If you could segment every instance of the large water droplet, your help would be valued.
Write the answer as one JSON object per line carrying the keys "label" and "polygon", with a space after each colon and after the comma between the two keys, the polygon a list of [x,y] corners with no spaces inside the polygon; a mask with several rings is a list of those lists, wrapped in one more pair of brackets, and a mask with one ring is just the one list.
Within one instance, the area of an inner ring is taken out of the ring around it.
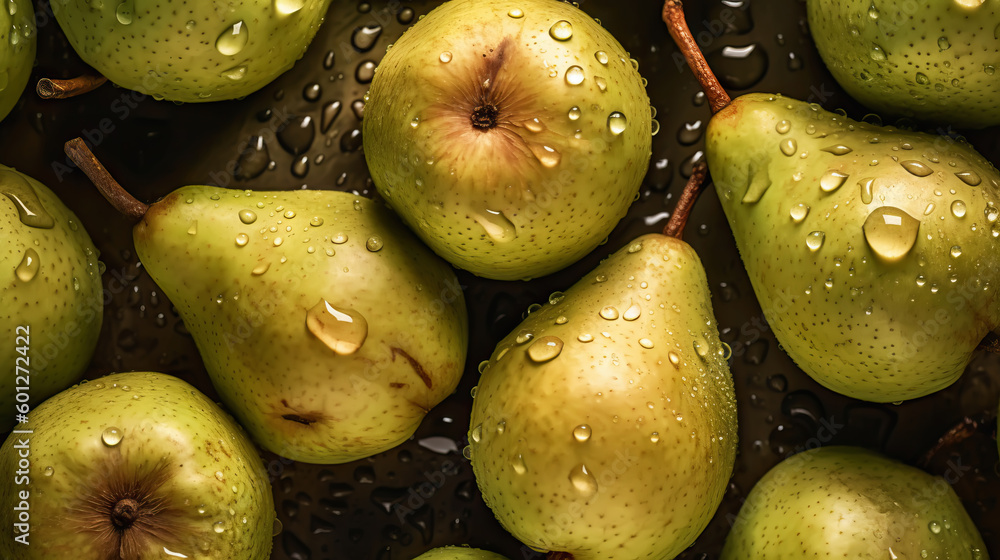
{"label": "large water droplet", "polygon": [[216,47],[219,52],[224,55],[230,56],[238,54],[246,45],[248,41],[248,29],[243,20],[241,20],[225,30],[218,37],[216,41]]}
{"label": "large water droplet", "polygon": [[236,163],[235,176],[242,180],[249,180],[258,177],[267,169],[271,162],[268,146],[265,142],[263,136],[254,136],[249,139],[248,144],[244,147],[239,156]]}
{"label": "large water droplet", "polygon": [[795,140],[791,138],[783,139],[779,144],[780,151],[786,156],[792,157],[797,151],[797,144]]}
{"label": "large water droplet", "polygon": [[915,160],[908,160],[900,162],[901,166],[910,173],[918,177],[925,177],[933,173],[933,170],[923,163]]}
{"label": "large water droplet", "polygon": [[962,254],[962,250],[960,246],[956,245],[951,247],[950,251],[950,255],[954,258],[959,258]]}
{"label": "large water droplet", "polygon": [[519,475],[523,475],[526,471],[526,465],[523,458],[522,454],[518,453],[511,460],[511,465],[515,473]]}
{"label": "large water droplet", "polygon": [[957,218],[962,218],[966,215],[967,209],[966,205],[963,201],[959,200],[955,200],[951,205],[951,211],[953,215]]}
{"label": "large water droplet", "polygon": [[549,33],[552,38],[561,41],[566,41],[573,37],[573,28],[570,22],[561,19],[551,26]]}
{"label": "large water droplet", "polygon": [[801,223],[808,215],[810,208],[807,204],[800,203],[791,207],[790,212],[790,216],[792,220],[796,223]]}
{"label": "large water droplet", "polygon": [[221,72],[220,75],[231,80],[236,81],[242,80],[246,76],[247,70],[247,65],[239,65],[232,68],[230,68]]}
{"label": "large water droplet", "polygon": [[243,247],[247,245],[249,241],[249,236],[244,233],[240,233],[235,237],[235,242],[238,247]]}
{"label": "large water droplet", "polygon": [[442,63],[449,63],[453,58],[453,54],[449,51],[443,51],[439,56],[439,61]]}
{"label": "large water droplet", "polygon": [[777,123],[775,127],[776,132],[780,134],[784,134],[788,133],[791,129],[791,125],[790,121],[786,120],[782,120]]}
{"label": "large water droplet", "polygon": [[315,137],[315,125],[311,116],[295,116],[290,118],[279,127],[276,133],[276,137],[280,145],[289,153],[294,156],[300,155],[307,151],[311,146]]}
{"label": "large water droplet", "polygon": [[54,227],[55,222],[51,215],[44,208],[32,187],[25,178],[16,172],[5,170],[0,170],[0,192],[12,201],[17,209],[20,221],[26,226],[45,229]]}
{"label": "large water droplet", "polygon": [[[607,54],[603,51],[596,51],[595,56],[596,60],[601,64],[605,66],[609,63],[609,58]],[[1000,27],[997,28],[1000,29]]]}
{"label": "large water droplet", "polygon": [[116,20],[123,25],[129,25],[133,22],[134,6],[134,0],[124,0],[116,7]]}
{"label": "large water droplet", "polygon": [[886,60],[887,57],[885,52],[880,45],[873,45],[869,52],[869,56],[873,61],[880,62]]}
{"label": "large water droplet", "polygon": [[33,249],[29,248],[25,252],[22,259],[15,269],[15,273],[18,279],[22,282],[28,282],[35,278],[39,270],[40,264],[38,253]]}
{"label": "large water droplet", "polygon": [[547,362],[557,357],[562,351],[564,344],[562,340],[555,336],[545,336],[538,339],[529,347],[527,352],[530,359],[537,363],[542,363]]}
{"label": "large water droplet", "polygon": [[249,209],[244,209],[239,212],[239,218],[242,223],[248,225],[256,222],[257,216],[255,212]]}
{"label": "large water droplet", "polygon": [[512,18],[517,19],[521,18],[525,15],[524,14],[523,10],[516,8],[515,8],[508,11],[508,16]]}
{"label": "large water droplet", "polygon": [[288,15],[297,12],[303,8],[306,0],[275,0],[274,4],[276,12],[281,15]]}
{"label": "large water droplet", "polygon": [[753,86],[761,80],[765,74],[769,64],[767,54],[759,44],[754,43],[746,46],[726,46],[707,55],[708,63],[724,87],[738,90],[747,89]]}
{"label": "large water droplet", "polygon": [[517,237],[517,230],[513,223],[500,211],[487,210],[482,214],[477,215],[473,217],[483,228],[487,236],[495,243],[506,243],[511,241]]}
{"label": "large water droplet", "polygon": [[589,498],[597,492],[598,488],[597,480],[589,471],[585,465],[581,464],[570,470],[569,479],[576,491],[585,498]]}
{"label": "large water droplet", "polygon": [[589,425],[584,424],[576,426],[573,430],[573,436],[576,441],[582,443],[587,441],[591,438],[592,434],[592,429]]}
{"label": "large water droplet", "polygon": [[627,122],[625,115],[620,112],[616,111],[610,114],[608,118],[608,128],[613,135],[617,136],[621,134],[626,130]]}
{"label": "large water droplet", "polygon": [[582,67],[574,65],[566,69],[565,78],[566,83],[574,86],[582,84],[585,80],[585,73]]}
{"label": "large water droplet", "polygon": [[352,35],[351,42],[354,48],[360,52],[366,52],[372,49],[382,32],[382,27],[378,25],[367,25],[362,27],[357,28]]}
{"label": "large water droplet", "polygon": [[618,319],[619,315],[618,311],[615,307],[611,306],[607,306],[602,309],[599,313],[601,317],[607,320],[614,320]]}
{"label": "large water droplet", "polygon": [[110,447],[116,446],[123,440],[123,433],[118,427],[110,426],[105,429],[102,433],[101,438],[104,444]]}
{"label": "large water droplet", "polygon": [[971,186],[978,186],[982,181],[980,176],[976,173],[972,171],[968,171],[966,172],[960,172],[955,174],[958,178],[967,184]]}
{"label": "large water droplet", "polygon": [[358,312],[348,309],[338,309],[322,298],[317,304],[307,312],[306,325],[310,332],[336,353],[340,355],[349,355],[361,348],[367,338],[368,326],[366,319]]}
{"label": "large water droplet", "polygon": [[822,246],[825,240],[825,233],[820,231],[813,231],[808,234],[806,238],[806,245],[810,251],[815,252],[819,250]]}
{"label": "large water droplet", "polygon": [[887,261],[895,261],[900,259],[910,251],[915,243],[917,238],[920,222],[901,209],[890,206],[882,206],[871,212],[863,225],[863,230],[867,243],[876,254]]}
{"label": "large water droplet", "polygon": [[870,204],[873,199],[873,192],[874,188],[875,178],[869,178],[859,182],[859,186],[861,187],[861,199],[863,204]]}
{"label": "large water droplet", "polygon": [[830,170],[821,178],[820,183],[821,189],[825,192],[833,192],[842,186],[850,175],[836,171]]}
{"label": "large water droplet", "polygon": [[847,155],[853,151],[850,147],[840,144],[832,145],[821,149],[821,151],[827,152],[837,156]]}
{"label": "large water droplet", "polygon": [[637,304],[633,303],[622,315],[622,318],[627,321],[634,321],[640,317],[641,313],[641,307]]}

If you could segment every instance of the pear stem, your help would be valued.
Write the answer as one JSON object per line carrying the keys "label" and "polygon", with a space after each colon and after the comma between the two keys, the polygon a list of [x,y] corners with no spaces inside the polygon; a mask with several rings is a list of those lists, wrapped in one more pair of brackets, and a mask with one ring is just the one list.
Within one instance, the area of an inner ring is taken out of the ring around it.
{"label": "pear stem", "polygon": [[77,137],[65,143],[64,150],[66,154],[90,179],[109,203],[125,216],[135,222],[139,222],[148,210],[148,206],[131,196],[113,177],[105,168],[81,138]]}
{"label": "pear stem", "polygon": [[73,97],[87,93],[101,86],[107,81],[106,77],[99,75],[83,75],[70,79],[59,79],[43,78],[38,81],[36,85],[36,91],[39,96],[44,99],[64,99]]}
{"label": "pear stem", "polygon": [[695,203],[703,190],[708,168],[704,162],[700,161],[694,165],[691,175],[680,197],[670,218],[663,231],[664,235],[681,239],[684,229]]}
{"label": "pear stem", "polygon": [[966,416],[959,424],[953,427],[944,435],[937,442],[921,459],[917,464],[926,470],[930,467],[931,461],[946,448],[954,446],[973,436],[979,428],[978,422]]}
{"label": "pear stem", "polygon": [[695,76],[708,98],[713,114],[717,113],[730,104],[731,99],[714,74],[694,38],[685,19],[681,0],[665,0],[661,17],[668,27],[668,31],[687,61]]}

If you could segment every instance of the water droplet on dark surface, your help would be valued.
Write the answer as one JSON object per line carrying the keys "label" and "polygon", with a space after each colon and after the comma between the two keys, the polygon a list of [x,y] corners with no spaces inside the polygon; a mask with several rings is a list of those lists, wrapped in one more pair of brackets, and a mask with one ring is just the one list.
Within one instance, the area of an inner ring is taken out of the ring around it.
{"label": "water droplet on dark surface", "polygon": [[723,86],[728,89],[742,90],[751,88],[762,79],[768,68],[768,58],[762,47],[756,43],[740,47],[727,46],[712,52],[707,55],[708,62]]}
{"label": "water droplet on dark surface", "polygon": [[276,136],[282,148],[292,155],[299,155],[307,151],[311,146],[315,137],[315,124],[311,116],[293,116],[281,125],[276,132]]}

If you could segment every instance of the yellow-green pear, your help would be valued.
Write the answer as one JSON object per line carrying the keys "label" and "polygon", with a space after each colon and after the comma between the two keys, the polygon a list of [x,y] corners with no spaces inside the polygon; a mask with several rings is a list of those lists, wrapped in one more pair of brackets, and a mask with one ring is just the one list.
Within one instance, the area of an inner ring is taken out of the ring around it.
{"label": "yellow-green pear", "polygon": [[733,383],[727,363],[727,348],[719,340],[705,273],[693,248],[678,239],[656,233],[640,237],[611,256],[564,293],[556,293],[499,344],[486,365],[474,396],[469,435],[472,466],[484,499],[504,527],[532,549],[568,553],[575,560],[672,559],[690,546],[716,512],[733,470],[737,445],[736,412]]}
{"label": "yellow-green pear", "polygon": [[0,487],[0,520],[6,528],[0,543],[0,556],[9,560],[124,560],[188,558],[192,560],[267,560],[270,556],[275,513],[267,475],[259,455],[242,429],[218,406],[186,382],[165,374],[140,372],[111,375],[67,389],[32,410],[29,421],[9,435],[0,450],[0,468],[10,477]]}
{"label": "yellow-green pear", "polygon": [[896,559],[954,559],[989,560],[989,555],[981,536],[951,486],[943,479],[865,449],[853,447],[828,447],[809,450],[786,459],[770,470],[750,491],[726,540],[720,560],[774,560],[794,558]]}
{"label": "yellow-green pear", "polygon": [[3,243],[0,259],[0,331],[7,342],[0,351],[2,364],[0,379],[0,428],[7,430],[15,420],[15,414],[26,414],[28,410],[79,379],[89,364],[97,344],[103,317],[103,296],[100,265],[96,248],[77,217],[49,188],[33,178],[0,164],[0,239]]}
{"label": "yellow-green pear", "polygon": [[[380,204],[348,193],[327,191],[253,192],[206,186],[183,186],[148,207],[131,198],[117,184],[104,190],[119,208],[138,221],[133,231],[136,250],[146,270],[175,305],[197,345],[213,384],[224,402],[260,446],[294,460],[313,463],[342,463],[372,455],[397,445],[411,436],[426,413],[455,389],[464,368],[467,342],[467,321],[462,290],[451,268],[422,245]],[[69,144],[86,150],[80,140]]]}
{"label": "yellow-green pear", "polygon": [[20,97],[29,79],[34,63],[37,46],[35,17],[33,9],[33,3],[29,0],[8,0],[6,9],[0,10],[0,121],[8,115]]}
{"label": "yellow-green pear", "polygon": [[544,276],[574,263],[601,243],[627,211],[649,166],[652,121],[650,103],[635,62],[609,32],[577,6],[556,0],[450,0],[428,14],[399,39],[381,61],[366,100],[363,137],[366,160],[377,190],[406,223],[437,253],[456,266],[488,278],[513,280]]}
{"label": "yellow-green pear", "polygon": [[436,548],[424,553],[413,560],[508,560],[507,558],[495,553],[478,549],[474,549],[466,546],[450,546]]}

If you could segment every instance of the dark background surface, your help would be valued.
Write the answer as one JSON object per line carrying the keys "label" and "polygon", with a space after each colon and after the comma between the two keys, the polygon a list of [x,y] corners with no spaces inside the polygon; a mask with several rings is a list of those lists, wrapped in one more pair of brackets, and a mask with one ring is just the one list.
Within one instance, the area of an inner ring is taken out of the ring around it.
{"label": "dark background surface", "polygon": [[[424,14],[441,2],[375,0],[370,3],[334,0],[326,21],[303,60],[274,83],[240,101],[187,105],[159,102],[110,85],[71,101],[42,101],[29,92],[18,109],[0,125],[0,160],[45,182],[77,213],[93,238],[106,265],[105,286],[117,278],[89,378],[129,369],[174,373],[214,396],[194,344],[169,302],[140,267],[132,247],[130,223],[116,215],[80,173],[65,169],[62,143],[83,134],[113,174],[140,200],[152,201],[186,184],[211,184],[259,190],[318,188],[373,194],[359,138],[366,73],[405,28],[408,14]],[[266,454],[283,532],[275,538],[273,559],[409,559],[436,545],[467,543],[506,554],[513,560],[540,557],[503,532],[481,500],[468,462],[463,457],[477,363],[489,357],[495,344],[517,324],[526,308],[565,288],[635,236],[662,228],[693,160],[701,157],[703,128],[711,114],[660,21],[660,0],[585,0],[581,7],[602,21],[639,62],[661,127],[653,142],[653,158],[638,201],[604,246],[562,273],[527,283],[488,282],[460,272],[470,312],[471,344],[465,376],[457,392],[430,413],[412,440],[393,450],[368,459],[337,466],[304,465]],[[998,358],[979,352],[957,384],[937,394],[896,406],[869,404],[839,396],[817,385],[792,364],[766,327],[714,192],[709,189],[697,204],[685,236],[703,258],[723,339],[733,347],[732,369],[740,408],[740,453],[730,489],[713,523],[682,558],[715,559],[742,498],[765,471],[795,450],[819,443],[850,443],[869,447],[916,465],[943,435],[968,415],[982,425],[970,438],[937,449],[926,468],[934,474],[959,473],[954,487],[981,530],[993,557],[1000,557],[1000,478],[995,437],[995,418],[1000,386]],[[798,0],[688,0],[687,17],[714,67],[732,94],[754,91],[777,92],[841,109],[858,120],[867,112],[846,96],[825,70],[808,36],[804,3]],[[33,76],[70,77],[85,69],[66,43],[45,2],[39,2],[39,61]],[[968,134],[974,146],[995,163],[1000,160],[996,129]],[[285,136],[284,147],[275,134],[286,120],[311,117],[315,136]],[[268,152],[240,155],[254,135],[263,135]],[[726,46],[753,47],[744,58],[726,57]]]}

